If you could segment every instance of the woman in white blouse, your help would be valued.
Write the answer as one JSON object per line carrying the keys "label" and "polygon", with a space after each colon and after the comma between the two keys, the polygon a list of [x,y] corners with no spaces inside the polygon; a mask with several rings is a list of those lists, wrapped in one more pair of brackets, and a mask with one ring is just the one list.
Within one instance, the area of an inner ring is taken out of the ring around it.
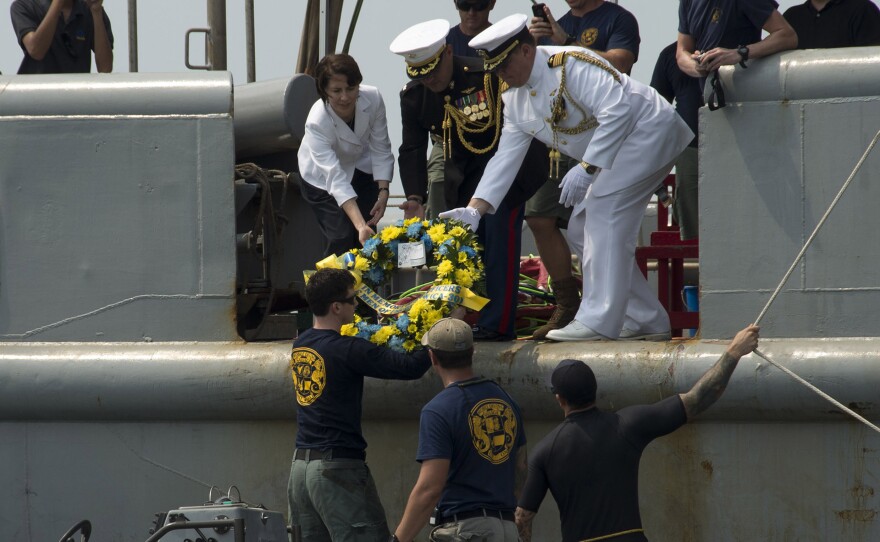
{"label": "woman in white blouse", "polygon": [[325,56],[316,67],[316,85],[321,99],[312,106],[306,122],[305,134],[298,152],[299,171],[302,178],[301,191],[304,198],[314,210],[325,239],[325,255],[340,254],[360,246],[375,233],[373,229],[385,213],[393,170],[394,160],[388,135],[385,107],[381,96],[375,87],[361,84],[362,76],[357,64],[351,56],[343,54]]}

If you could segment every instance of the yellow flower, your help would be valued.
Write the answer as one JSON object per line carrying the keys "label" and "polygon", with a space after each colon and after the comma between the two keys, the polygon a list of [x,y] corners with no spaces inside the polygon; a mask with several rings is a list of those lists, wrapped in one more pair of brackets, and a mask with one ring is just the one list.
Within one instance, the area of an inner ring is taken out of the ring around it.
{"label": "yellow flower", "polygon": [[367,271],[370,267],[370,262],[366,258],[359,254],[355,258],[355,264],[354,266],[355,270],[362,271],[362,272]]}
{"label": "yellow flower", "polygon": [[[406,352],[412,352],[420,343],[413,340],[406,340],[403,344],[403,348],[404,348]],[[417,339],[420,341],[420,337]]]}
{"label": "yellow flower", "polygon": [[473,285],[473,280],[471,276],[467,271],[459,269],[455,271],[455,283],[461,286],[469,288]]}
{"label": "yellow flower", "polygon": [[396,239],[406,231],[403,228],[394,226],[388,226],[382,230],[381,235],[381,239],[383,243],[388,243]]}
{"label": "yellow flower", "polygon": [[453,272],[454,268],[453,263],[447,260],[444,260],[438,265],[437,272],[438,277],[444,277],[448,275]]}
{"label": "yellow flower", "polygon": [[444,223],[438,223],[428,229],[428,234],[432,241],[435,246],[441,244],[445,238],[446,228]]}
{"label": "yellow flower", "polygon": [[407,227],[419,221],[419,217],[413,217],[404,221],[404,227]]}
{"label": "yellow flower", "polygon": [[468,233],[460,226],[454,226],[449,232],[450,236],[455,237],[460,237],[465,235]]}
{"label": "yellow flower", "polygon": [[390,338],[396,334],[397,330],[396,326],[382,326],[371,338],[371,342],[382,345],[387,343]]}
{"label": "yellow flower", "polygon": [[341,327],[340,332],[341,336],[355,336],[357,333],[357,327],[353,324],[346,324]]}
{"label": "yellow flower", "polygon": [[458,252],[458,256],[457,259],[459,263],[464,263],[468,261],[468,257],[466,252],[460,251],[462,252]]}
{"label": "yellow flower", "polygon": [[418,328],[416,324],[415,324],[410,323],[407,327],[407,332],[410,334],[414,334],[417,332]]}
{"label": "yellow flower", "polygon": [[418,299],[413,305],[408,313],[411,320],[415,320],[418,319],[422,312],[430,308],[430,304],[427,300],[423,299]]}

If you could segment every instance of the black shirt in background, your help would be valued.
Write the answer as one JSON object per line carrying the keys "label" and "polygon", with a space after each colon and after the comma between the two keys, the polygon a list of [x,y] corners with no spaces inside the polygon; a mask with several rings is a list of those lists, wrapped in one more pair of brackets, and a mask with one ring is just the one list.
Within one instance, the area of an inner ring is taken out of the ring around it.
{"label": "black shirt in background", "polygon": [[[16,36],[24,54],[18,73],[24,74],[73,73],[89,73],[91,69],[91,60],[94,47],[94,25],[91,13],[83,0],[74,0],[72,10],[66,24],[61,14],[50,47],[42,60],[37,60],[29,56],[23,42],[24,35],[36,30],[46,15],[52,0],[15,0],[10,9],[12,23]],[[109,18],[103,11],[103,19],[112,49],[113,36]]]}
{"label": "black shirt in background", "polygon": [[691,77],[680,70],[676,60],[676,43],[672,43],[661,51],[656,62],[650,85],[662,96],[671,103],[675,100],[675,109],[695,135],[689,146],[696,147],[698,143],[698,111],[703,103],[699,79]]}
{"label": "black shirt in background", "polygon": [[785,11],[784,17],[798,34],[798,49],[831,48],[880,45],[880,11],[875,3],[869,0],[831,0],[820,13],[809,0],[803,4],[794,6]]}

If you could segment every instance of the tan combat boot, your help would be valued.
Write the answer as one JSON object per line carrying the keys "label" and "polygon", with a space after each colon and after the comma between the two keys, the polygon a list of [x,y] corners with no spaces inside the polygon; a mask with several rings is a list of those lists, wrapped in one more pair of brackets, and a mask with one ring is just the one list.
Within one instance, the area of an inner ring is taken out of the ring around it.
{"label": "tan combat boot", "polygon": [[552,283],[556,301],[556,309],[547,323],[534,331],[532,338],[535,340],[544,340],[549,331],[562,328],[569,324],[574,318],[578,310],[580,302],[579,288],[578,281],[572,277],[571,277]]}

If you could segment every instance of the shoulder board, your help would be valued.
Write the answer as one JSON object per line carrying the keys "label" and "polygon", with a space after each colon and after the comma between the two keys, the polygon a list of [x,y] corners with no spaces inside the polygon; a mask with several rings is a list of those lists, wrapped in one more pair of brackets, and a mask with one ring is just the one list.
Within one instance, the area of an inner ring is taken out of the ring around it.
{"label": "shoulder board", "polygon": [[554,54],[548,60],[548,67],[555,68],[564,65],[566,58],[573,58],[579,61],[588,63],[606,71],[619,83],[621,82],[620,75],[618,71],[604,62],[584,52],[575,50],[571,51],[566,51]]}
{"label": "shoulder board", "polygon": [[452,57],[461,66],[463,71],[470,73],[482,73],[484,70],[484,63],[481,57]]}
{"label": "shoulder board", "polygon": [[504,81],[500,81],[499,88],[499,93],[503,93],[507,91],[510,88],[508,83]]}
{"label": "shoulder board", "polygon": [[547,63],[550,68],[554,68],[562,66],[565,61],[566,52],[561,52],[552,55],[548,60]]}
{"label": "shoulder board", "polygon": [[418,86],[421,86],[421,82],[417,80],[411,80],[401,89],[400,94],[402,96],[408,92],[412,89]]}

